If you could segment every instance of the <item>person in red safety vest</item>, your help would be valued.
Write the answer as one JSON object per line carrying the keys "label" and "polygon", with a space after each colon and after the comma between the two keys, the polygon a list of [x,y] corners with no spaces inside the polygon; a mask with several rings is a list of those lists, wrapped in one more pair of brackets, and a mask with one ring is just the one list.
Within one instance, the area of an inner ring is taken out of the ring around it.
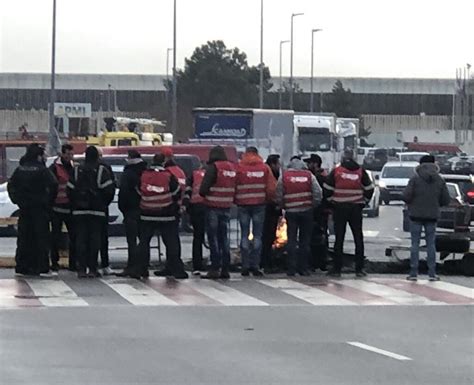
{"label": "person in red safety vest", "polygon": [[[288,169],[284,170],[277,184],[277,200],[284,209],[287,222],[287,231],[288,241],[287,248],[288,252],[287,271],[287,276],[294,276],[297,272],[303,276],[311,275],[308,269],[309,256],[310,254],[310,246],[313,224],[313,211],[316,206],[320,204],[322,197],[322,191],[316,179],[308,169],[306,165],[298,156],[294,156],[291,160]],[[296,248],[298,242],[298,256],[296,253]]]}
{"label": "person in red safety vest", "polygon": [[210,249],[211,267],[207,274],[201,278],[210,279],[226,279],[230,278],[229,272],[230,262],[230,244],[228,236],[228,230],[230,218],[230,210],[234,203],[237,171],[234,164],[228,161],[224,149],[220,146],[215,146],[210,150],[208,166],[201,185],[199,193],[204,199],[204,203],[207,208],[207,217],[206,228]]}
{"label": "person in red safety vest", "polygon": [[58,181],[58,191],[52,207],[51,218],[51,246],[50,251],[51,269],[53,273],[59,271],[59,252],[62,236],[62,231],[63,223],[66,227],[69,239],[68,252],[68,269],[71,271],[76,271],[75,244],[75,238],[74,223],[72,215],[71,205],[67,193],[67,184],[72,175],[74,168],[74,149],[72,145],[68,144],[62,145],[60,154],[50,167],[50,170]]}
{"label": "person in red safety vest", "polygon": [[171,172],[164,167],[164,154],[157,154],[153,159],[153,165],[141,174],[139,191],[141,196],[140,205],[140,231],[137,261],[130,268],[130,278],[148,278],[148,270],[150,259],[150,242],[157,231],[160,235],[166,248],[166,266],[164,270],[155,272],[155,275],[161,276],[165,275],[172,276],[177,279],[184,279],[188,277],[181,259],[181,251],[178,224],[179,210],[179,202],[181,195],[181,190],[178,181]]}
{"label": "person in red safety vest", "polygon": [[[265,214],[265,204],[270,200],[275,200],[276,182],[268,165],[264,163],[263,159],[259,156],[257,148],[253,147],[248,147],[237,167],[236,191],[235,202],[238,207],[238,215],[241,231],[241,237],[240,248],[242,263],[242,276],[249,276],[250,273],[257,277],[264,276],[260,269],[260,257],[262,246],[262,237]],[[253,246],[250,250],[250,242],[249,237],[251,223],[252,224]]]}
{"label": "person in red safety vest", "polygon": [[194,171],[187,180],[185,195],[183,199],[183,205],[189,215],[193,231],[192,260],[193,268],[193,275],[199,275],[204,270],[203,261],[203,247],[205,235],[206,210],[205,199],[199,193],[200,188],[206,171],[204,167],[202,167]]}
{"label": "person in red safety vest", "polygon": [[367,275],[364,270],[364,254],[363,221],[362,219],[364,206],[370,201],[374,191],[374,185],[365,170],[363,170],[355,160],[352,150],[345,150],[341,163],[328,176],[324,184],[324,195],[333,205],[335,233],[334,255],[333,266],[328,275],[335,277],[341,277],[344,238],[347,224],[349,224],[354,238],[355,248],[355,268],[357,277],[363,277]]}

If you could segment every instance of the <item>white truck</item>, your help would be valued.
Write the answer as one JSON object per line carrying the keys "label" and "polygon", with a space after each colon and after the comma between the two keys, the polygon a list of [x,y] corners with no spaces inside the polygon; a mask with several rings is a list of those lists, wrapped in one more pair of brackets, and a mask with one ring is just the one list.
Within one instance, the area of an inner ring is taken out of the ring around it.
{"label": "white truck", "polygon": [[358,146],[358,140],[359,128],[360,120],[353,118],[337,118],[336,123],[336,131],[338,139],[338,146],[341,152],[346,149],[351,149],[356,153]]}
{"label": "white truck", "polygon": [[295,113],[294,122],[294,153],[308,158],[313,152],[322,157],[322,167],[329,171],[338,163],[340,159],[336,128],[336,115],[319,113],[314,114],[308,113]]}

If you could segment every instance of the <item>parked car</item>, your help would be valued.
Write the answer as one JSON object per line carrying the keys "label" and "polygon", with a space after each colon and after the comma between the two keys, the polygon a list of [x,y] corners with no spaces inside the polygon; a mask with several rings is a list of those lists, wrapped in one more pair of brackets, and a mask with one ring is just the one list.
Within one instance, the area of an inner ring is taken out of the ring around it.
{"label": "parked car", "polygon": [[[375,186],[374,193],[369,203],[364,207],[363,212],[364,213],[370,218],[379,217],[380,193],[379,187],[376,183]],[[373,173],[371,171],[367,171],[368,174],[373,183],[375,182],[374,179]]]}
{"label": "parked car", "polygon": [[423,156],[430,155],[428,152],[401,152],[399,153],[398,154],[398,159],[402,162],[419,162],[420,160]]}
{"label": "parked car", "polygon": [[463,200],[471,206],[471,221],[474,221],[474,177],[471,175],[446,174],[442,174],[443,179],[448,183],[452,183],[457,184],[459,188],[462,195]]}
{"label": "parked car", "polygon": [[458,157],[452,158],[449,160],[451,167],[451,172],[455,174],[469,175],[474,173],[474,157],[468,156],[462,156]]}
{"label": "parked car", "polygon": [[408,184],[410,178],[414,175],[415,169],[419,164],[418,162],[387,162],[383,168],[380,174],[378,183],[380,191],[380,199],[384,204],[389,205],[392,200],[401,200],[404,190]]}
{"label": "parked car", "polygon": [[388,153],[386,149],[371,149],[368,153],[364,159],[363,163],[363,167],[367,170],[376,171],[380,171],[387,162],[388,160]]}

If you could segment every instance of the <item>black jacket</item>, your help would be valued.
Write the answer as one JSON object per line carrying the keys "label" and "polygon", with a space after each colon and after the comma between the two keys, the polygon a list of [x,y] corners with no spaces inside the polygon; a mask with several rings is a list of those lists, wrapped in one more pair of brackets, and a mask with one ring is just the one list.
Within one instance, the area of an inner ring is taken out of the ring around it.
{"label": "black jacket", "polygon": [[69,197],[74,215],[83,215],[88,214],[98,216],[103,216],[107,213],[108,207],[112,201],[115,195],[115,185],[113,176],[105,166],[101,164],[86,164],[77,166],[74,169],[73,175],[68,184],[67,192]]}
{"label": "black jacket", "polygon": [[20,166],[15,170],[8,183],[7,187],[10,199],[22,209],[41,208],[50,209],[57,194],[58,183],[55,177],[42,162],[34,161],[28,161],[23,159]]}
{"label": "black jacket", "polygon": [[[371,199],[374,192],[373,184],[369,176],[365,170],[362,170],[362,185],[364,188],[363,196],[364,194],[364,200],[368,203]],[[333,169],[329,175],[326,178],[324,182],[324,186],[328,186],[329,188],[325,187],[323,190],[324,198],[329,199],[333,194],[333,190],[335,187],[335,178],[334,174],[335,170]],[[351,159],[341,161],[341,166],[351,171],[357,170],[361,168],[359,164],[355,161]],[[336,203],[332,202],[333,205],[339,205],[337,206],[346,205],[351,205],[354,203]]]}
{"label": "black jacket", "polygon": [[135,163],[125,165],[124,171],[120,179],[120,187],[118,199],[118,206],[121,212],[125,214],[126,212],[139,209],[140,201],[141,198],[138,192],[140,185],[140,179],[143,172],[147,167],[146,162],[141,159],[137,159]]}
{"label": "black jacket", "polygon": [[211,187],[216,183],[217,177],[217,169],[214,162],[221,161],[227,161],[227,157],[223,148],[221,147],[215,147],[210,151],[208,164],[200,189],[199,194],[204,197],[208,195]]}

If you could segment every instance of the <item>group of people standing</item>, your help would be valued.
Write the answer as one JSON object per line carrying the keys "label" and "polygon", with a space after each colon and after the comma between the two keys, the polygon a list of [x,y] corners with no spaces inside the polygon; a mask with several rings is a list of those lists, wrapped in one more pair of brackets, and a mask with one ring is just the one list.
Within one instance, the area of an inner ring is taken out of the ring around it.
{"label": "group of people standing", "polygon": [[[275,268],[272,248],[279,219],[283,214],[287,222],[288,236],[286,269],[289,276],[310,274],[311,269],[327,270],[327,232],[329,211],[333,212],[336,236],[333,267],[329,274],[336,277],[341,275],[344,237],[347,223],[353,232],[356,248],[356,275],[364,276],[364,249],[362,227],[362,209],[371,198],[374,187],[368,175],[354,160],[351,152],[345,152],[341,163],[328,176],[321,167],[321,159],[316,153],[306,160],[294,155],[287,168],[282,169],[279,155],[272,155],[264,162],[255,147],[248,147],[238,164],[229,161],[223,148],[217,145],[210,151],[207,163],[187,177],[175,162],[171,148],[162,148],[149,166],[142,158],[139,152],[130,149],[120,183],[118,205],[124,216],[124,223],[128,247],[128,259],[126,269],[116,275],[140,279],[149,277],[150,243],[155,234],[159,234],[166,248],[166,264],[163,270],[153,272],[158,276],[172,276],[180,280],[188,277],[182,260],[179,233],[180,216],[185,212],[189,214],[193,230],[192,264],[194,274],[206,279],[229,279],[230,259],[229,225],[232,207],[237,207],[237,216],[241,231],[240,250],[243,276],[263,276],[262,268],[271,272]],[[108,208],[114,197],[116,184],[112,170],[101,159],[100,151],[94,146],[87,147],[83,164],[74,164],[73,147],[64,144],[60,155],[48,169],[45,164],[45,153],[41,146],[32,143],[8,183],[9,196],[20,208],[16,274],[44,274],[58,269],[61,230],[64,223],[68,230],[70,243],[69,256],[69,269],[77,272],[79,278],[96,277],[109,272],[107,252],[102,258],[102,272],[98,267],[98,256],[101,249],[108,248],[107,239]],[[206,233],[210,251],[210,266],[203,265],[203,247]]]}

